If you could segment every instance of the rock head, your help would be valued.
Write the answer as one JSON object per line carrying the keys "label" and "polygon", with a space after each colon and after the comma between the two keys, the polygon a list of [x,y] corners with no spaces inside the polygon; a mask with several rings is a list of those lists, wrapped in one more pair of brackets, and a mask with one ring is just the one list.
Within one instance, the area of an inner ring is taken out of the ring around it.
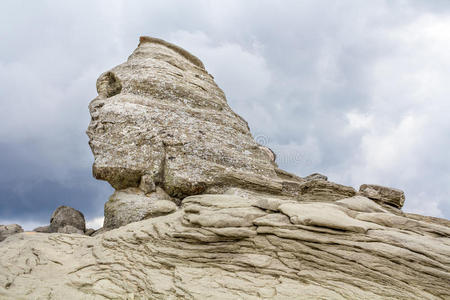
{"label": "rock head", "polygon": [[316,173],[303,178],[276,168],[274,152],[254,141],[244,120],[230,109],[223,93],[205,69],[201,61],[183,49],[158,39],[144,37],[128,61],[102,74],[97,82],[98,95],[89,106],[92,119],[87,132],[95,159],[93,171],[95,177],[109,182],[116,190],[105,205],[105,227],[95,232],[88,230],[91,236],[72,234],[73,228],[65,226],[57,233],[20,233],[12,235],[0,244],[0,299],[305,299],[450,299],[450,221],[406,213],[400,211],[405,199],[402,191],[375,185],[362,185],[359,192],[353,188],[328,181],[327,176]]}
{"label": "rock head", "polygon": [[228,187],[241,187],[272,192],[281,190],[281,185],[277,180],[273,158],[256,143],[250,133],[247,123],[228,106],[224,93],[216,84],[199,59],[179,47],[158,39],[142,37],[139,45],[126,62],[102,74],[97,81],[98,95],[89,106],[92,119],[87,132],[95,158],[93,173],[96,178],[108,181],[117,190],[138,186],[144,181],[148,184],[162,187],[170,196],[179,198],[207,192],[222,192]]}

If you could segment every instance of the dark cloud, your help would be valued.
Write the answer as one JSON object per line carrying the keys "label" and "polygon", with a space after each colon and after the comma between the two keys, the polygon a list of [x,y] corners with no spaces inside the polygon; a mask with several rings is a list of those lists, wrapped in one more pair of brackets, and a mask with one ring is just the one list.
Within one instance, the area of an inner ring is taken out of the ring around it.
{"label": "dark cloud", "polygon": [[[67,205],[82,211],[88,220],[103,214],[103,203],[113,191],[108,183],[96,181],[91,175],[91,167],[88,163],[75,168],[70,168],[70,163],[53,166],[51,154],[47,159],[38,149],[40,143],[26,143],[9,145],[4,143],[0,143],[0,148],[2,155],[0,162],[0,193],[1,197],[0,206],[0,220],[23,220],[29,223],[40,225],[48,223],[51,214],[56,207],[62,205]],[[54,150],[54,155],[60,155]]]}

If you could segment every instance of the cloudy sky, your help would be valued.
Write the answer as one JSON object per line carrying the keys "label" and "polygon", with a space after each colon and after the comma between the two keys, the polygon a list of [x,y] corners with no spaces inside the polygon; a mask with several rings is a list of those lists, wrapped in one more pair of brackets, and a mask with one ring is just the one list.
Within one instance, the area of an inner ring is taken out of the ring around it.
{"label": "cloudy sky", "polygon": [[68,205],[81,210],[91,222],[103,215],[103,205],[113,190],[108,183],[93,179],[90,171],[93,159],[85,132],[90,119],[87,105],[96,96],[95,83],[99,74],[126,60],[137,45],[140,34],[159,37],[179,45],[201,58],[227,96],[230,106],[248,121],[255,139],[276,151],[280,167],[302,176],[317,172],[328,175],[330,180],[358,188],[362,183],[374,183],[400,188],[406,193],[405,211],[440,217],[450,218],[450,1],[419,1],[315,1],[127,1],[15,1],[2,1],[0,19],[0,224],[16,222],[28,229],[48,223],[52,211],[59,205]]}

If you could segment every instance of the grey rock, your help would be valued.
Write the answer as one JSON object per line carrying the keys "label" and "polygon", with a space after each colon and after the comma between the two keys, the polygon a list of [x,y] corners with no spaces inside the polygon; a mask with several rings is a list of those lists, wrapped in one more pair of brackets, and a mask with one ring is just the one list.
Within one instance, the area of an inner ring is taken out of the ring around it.
{"label": "grey rock", "polygon": [[177,208],[176,204],[171,199],[169,195],[165,193],[159,186],[154,193],[145,194],[142,190],[135,188],[130,188],[123,190],[115,191],[108,201],[105,205],[105,213],[104,226],[105,230],[113,229],[130,223],[139,221],[148,218],[160,216],[174,212]]}
{"label": "grey rock", "polygon": [[11,224],[7,225],[0,225],[0,242],[4,240],[8,237],[15,234],[23,232],[23,230],[21,226],[17,224]]}
{"label": "grey rock", "polygon": [[398,208],[402,208],[403,204],[404,204],[405,198],[404,192],[398,189],[386,187],[378,185],[368,184],[364,184],[360,186],[360,194],[364,196]]}
{"label": "grey rock", "polygon": [[49,232],[59,232],[59,230],[71,230],[69,229],[62,229],[66,226],[69,225],[83,232],[85,231],[85,219],[83,214],[79,211],[73,208],[66,206],[59,206],[53,213],[50,220]]}

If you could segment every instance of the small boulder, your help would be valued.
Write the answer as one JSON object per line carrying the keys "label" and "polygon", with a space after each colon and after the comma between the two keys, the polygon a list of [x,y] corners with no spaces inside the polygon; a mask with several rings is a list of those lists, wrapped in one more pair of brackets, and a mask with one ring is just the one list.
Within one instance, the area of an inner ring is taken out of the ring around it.
{"label": "small boulder", "polygon": [[[73,208],[66,206],[59,206],[53,213],[50,220],[49,232],[61,232],[60,230],[66,233],[77,233],[79,232],[84,233],[85,229],[85,219],[83,214],[79,211]],[[69,225],[79,231],[76,232],[71,228],[63,228]]]}
{"label": "small boulder", "polygon": [[23,232],[23,230],[21,226],[17,224],[11,224],[9,225],[0,225],[0,242],[4,240],[11,235]]}
{"label": "small boulder", "polygon": [[359,190],[360,194],[371,199],[376,200],[380,202],[385,203],[400,209],[404,205],[405,197],[404,192],[398,189],[392,188],[376,185],[366,184],[361,185]]}

